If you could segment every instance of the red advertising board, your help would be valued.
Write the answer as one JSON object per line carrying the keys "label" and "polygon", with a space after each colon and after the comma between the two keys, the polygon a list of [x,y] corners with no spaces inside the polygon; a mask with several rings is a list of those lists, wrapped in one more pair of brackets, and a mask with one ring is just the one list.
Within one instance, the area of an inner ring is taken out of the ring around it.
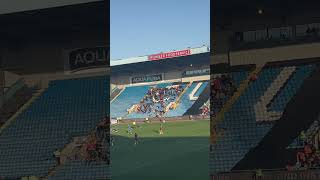
{"label": "red advertising board", "polygon": [[185,50],[184,50],[169,52],[156,54],[148,56],[148,60],[151,61],[159,60],[164,59],[177,57],[191,55],[191,50],[189,49]]}

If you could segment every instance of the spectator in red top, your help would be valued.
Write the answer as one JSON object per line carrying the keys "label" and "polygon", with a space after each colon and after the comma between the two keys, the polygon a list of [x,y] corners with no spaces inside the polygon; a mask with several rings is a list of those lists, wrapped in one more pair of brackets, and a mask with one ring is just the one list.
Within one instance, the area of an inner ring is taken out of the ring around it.
{"label": "spectator in red top", "polygon": [[250,77],[249,81],[250,79],[249,83],[252,82],[256,81],[258,78],[257,74],[255,73]]}

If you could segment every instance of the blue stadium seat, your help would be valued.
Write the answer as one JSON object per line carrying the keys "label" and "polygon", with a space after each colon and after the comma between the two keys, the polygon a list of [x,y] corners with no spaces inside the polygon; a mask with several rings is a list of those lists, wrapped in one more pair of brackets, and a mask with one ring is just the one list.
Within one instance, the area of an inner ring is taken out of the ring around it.
{"label": "blue stadium seat", "polygon": [[[272,67],[270,68],[264,68],[259,75],[258,80],[252,83],[248,88],[237,100],[228,112],[226,112],[223,120],[218,124],[217,128],[219,129],[223,128],[225,131],[224,136],[220,137],[215,144],[212,145],[213,150],[210,154],[210,170],[212,174],[229,171],[243,158],[250,149],[256,147],[260,140],[264,137],[274,124],[273,122],[267,123],[257,123],[255,113],[254,106],[259,100],[259,99],[284,68],[285,67]],[[314,68],[314,65],[303,65],[301,66],[297,66],[295,71],[287,81],[274,98],[270,106],[269,111],[283,111],[286,105],[298,90],[302,84],[306,77],[308,77]]]}
{"label": "blue stadium seat", "polygon": [[130,87],[126,87],[124,91],[111,103],[111,115],[113,118],[122,117],[126,115],[127,113],[127,109],[128,109],[133,105],[139,102],[144,96],[147,93],[150,86],[134,86]]}
{"label": "blue stadium seat", "polygon": [[[120,117],[127,119],[139,118],[154,117],[146,114],[133,112],[128,115],[127,114],[127,109],[140,102],[147,93],[150,88],[154,86],[152,85],[146,85],[144,86],[132,86],[126,87],[126,88],[111,104],[111,116],[115,118]],[[186,93],[181,97],[179,105],[177,108],[169,111],[165,114],[165,117],[170,117],[181,116],[191,107],[194,102],[189,99],[189,95],[198,83],[199,82],[194,82],[189,89],[187,89]],[[195,94],[195,96],[199,96],[203,91],[207,85],[208,83],[209,82],[204,82],[199,88]],[[161,83],[156,85],[157,88],[163,88],[174,84],[176,83]],[[181,84],[184,89],[187,85],[185,84]],[[171,100],[171,101],[166,103],[168,104],[167,105],[171,102],[175,100]]]}
{"label": "blue stadium seat", "polygon": [[37,176],[44,176],[48,174],[48,170],[55,165],[55,160],[52,153],[57,149],[62,149],[66,144],[70,142],[72,137],[77,136],[82,136],[87,135],[90,131],[94,129],[97,124],[104,119],[105,115],[109,112],[109,105],[108,100],[110,87],[108,78],[105,76],[91,77],[78,79],[60,80],[50,82],[49,86],[38,99],[37,99],[23,112],[19,115],[15,121],[0,134],[0,175],[9,178],[34,175]]}
{"label": "blue stadium seat", "polygon": [[[193,105],[195,101],[191,101],[189,98],[189,94],[192,92],[199,82],[193,82],[190,87],[186,90],[185,94],[183,94],[180,100],[179,106],[175,109],[170,111],[165,114],[165,117],[172,117],[181,116]],[[203,82],[199,88],[194,95],[195,97],[199,97],[200,95],[208,84],[208,82]]]}

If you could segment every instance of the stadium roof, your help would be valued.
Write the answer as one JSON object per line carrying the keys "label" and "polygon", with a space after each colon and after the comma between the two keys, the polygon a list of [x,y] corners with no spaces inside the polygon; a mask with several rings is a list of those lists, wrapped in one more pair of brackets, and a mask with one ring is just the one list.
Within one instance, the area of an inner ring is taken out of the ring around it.
{"label": "stadium roof", "polygon": [[[210,51],[210,48],[206,46],[202,46],[202,47],[193,48],[189,48],[184,50],[180,50],[168,52],[162,52],[158,54],[150,55],[135,57],[128,58],[124,59],[116,60],[111,60],[110,63],[111,66],[115,66],[129,64],[144,62],[153,61],[157,60],[174,58],[175,57],[171,57],[165,56],[167,57],[158,58],[158,56],[163,55],[169,54],[169,55],[173,53],[173,54],[178,52],[191,51],[187,54],[181,55],[180,56],[186,56],[198,54],[206,53]],[[157,55],[157,59],[149,59],[153,57]],[[179,57],[178,56],[174,56],[177,57]]]}
{"label": "stadium roof", "polygon": [[200,53],[187,56],[183,56],[154,61],[148,61],[137,63],[133,63],[129,64],[119,65],[111,67],[112,75],[113,76],[125,76],[129,75],[130,76],[134,74],[146,74],[163,73],[167,72],[178,71],[182,72],[189,69],[202,69],[210,66],[210,54],[211,53],[208,52],[204,53]]}
{"label": "stadium roof", "polygon": [[58,7],[69,5],[73,5],[78,4],[91,2],[102,1],[104,0],[26,0],[28,1],[22,0],[1,0],[0,5],[0,14],[4,14],[20,12],[26,11],[43,9],[47,8]]}

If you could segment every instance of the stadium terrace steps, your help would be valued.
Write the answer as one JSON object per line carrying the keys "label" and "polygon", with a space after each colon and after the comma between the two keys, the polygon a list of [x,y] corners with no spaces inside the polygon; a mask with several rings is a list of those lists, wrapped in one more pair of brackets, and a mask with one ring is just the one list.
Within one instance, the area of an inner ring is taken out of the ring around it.
{"label": "stadium terrace steps", "polygon": [[320,110],[319,111],[320,93],[320,67],[316,67],[316,68],[309,77],[306,78],[301,86],[295,95],[291,99],[284,109],[282,116],[272,128],[264,137],[257,146],[250,151],[233,169],[236,170],[242,169],[259,168],[275,168],[279,167],[283,168],[287,163],[285,158],[287,153],[287,148],[294,139],[299,136],[300,132],[309,128],[312,124],[319,116]]}
{"label": "stadium terrace steps", "polygon": [[6,121],[4,125],[0,127],[0,136],[2,132],[6,127],[7,127],[14,121],[15,121],[18,116],[24,111],[37,99],[38,99],[45,90],[46,89],[41,89],[32,95],[34,96],[22,106],[17,112]]}

